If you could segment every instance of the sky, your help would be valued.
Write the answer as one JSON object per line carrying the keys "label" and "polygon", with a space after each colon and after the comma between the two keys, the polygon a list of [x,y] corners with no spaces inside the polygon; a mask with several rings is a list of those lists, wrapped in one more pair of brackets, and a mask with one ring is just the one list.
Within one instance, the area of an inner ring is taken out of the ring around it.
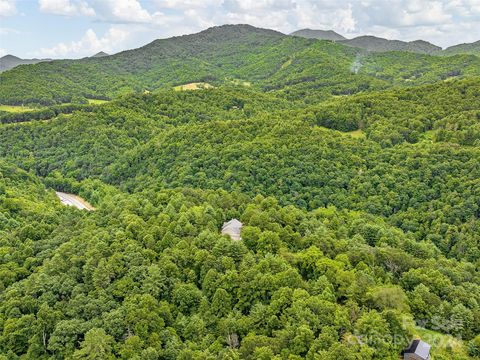
{"label": "sky", "polygon": [[0,56],[11,54],[24,58],[80,58],[104,51],[110,54],[144,45],[156,39],[198,32],[211,26],[244,23],[288,33],[304,28],[333,30],[349,38],[361,35],[370,35],[408,41],[423,39],[443,47],[480,40],[480,0],[308,0],[0,0]]}

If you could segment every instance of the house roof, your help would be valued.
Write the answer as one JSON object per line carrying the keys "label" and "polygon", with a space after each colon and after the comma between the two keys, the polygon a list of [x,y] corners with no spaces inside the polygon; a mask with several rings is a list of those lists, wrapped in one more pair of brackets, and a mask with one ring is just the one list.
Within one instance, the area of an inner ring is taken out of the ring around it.
{"label": "house roof", "polygon": [[415,354],[422,358],[423,359],[428,359],[431,346],[428,344],[422,341],[417,339],[418,340],[413,340],[410,345],[404,352],[406,354]]}
{"label": "house roof", "polygon": [[224,223],[222,227],[222,229],[229,227],[239,228],[243,226],[243,224],[238,220],[234,218],[235,219],[233,219],[229,221]]}

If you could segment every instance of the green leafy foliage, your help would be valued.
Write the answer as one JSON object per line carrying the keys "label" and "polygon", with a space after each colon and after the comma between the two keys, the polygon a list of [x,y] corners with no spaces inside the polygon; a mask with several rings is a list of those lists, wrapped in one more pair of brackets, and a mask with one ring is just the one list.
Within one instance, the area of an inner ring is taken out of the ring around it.
{"label": "green leafy foliage", "polygon": [[[52,104],[74,100],[76,104],[58,105],[20,114],[0,114],[0,143],[0,359],[353,359],[372,360],[397,359],[414,335],[432,343],[432,359],[464,360],[479,357],[480,309],[479,245],[480,237],[480,82],[476,57],[463,56],[444,58],[401,52],[367,54],[335,43],[287,37],[275,32],[242,26],[211,29],[196,35],[157,41],[143,48],[108,57],[22,66],[1,75],[0,95],[5,102]],[[78,194],[96,206],[90,213],[61,205],[52,189]],[[149,93],[145,91],[194,81],[212,83],[216,88],[187,91],[162,90]],[[243,223],[240,242],[219,233],[223,223],[235,217]],[[133,90],[139,92],[119,96],[103,106],[84,105],[84,97],[110,97]],[[12,83],[28,81],[32,84],[11,92]],[[456,75],[465,79],[441,80]],[[362,65],[352,72],[352,62]]]}

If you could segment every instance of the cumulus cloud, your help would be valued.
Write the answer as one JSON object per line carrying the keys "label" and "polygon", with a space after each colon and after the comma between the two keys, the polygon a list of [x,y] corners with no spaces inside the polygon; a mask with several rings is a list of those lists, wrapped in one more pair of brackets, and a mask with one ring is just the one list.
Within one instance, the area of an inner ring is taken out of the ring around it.
{"label": "cumulus cloud", "polygon": [[395,0],[387,2],[380,0],[363,0],[359,3],[353,2],[353,15],[357,21],[356,29],[351,32],[352,36],[363,34],[367,34],[403,40],[410,40],[423,39],[444,47],[461,42],[473,42],[480,38],[478,30],[480,26],[480,0],[442,0],[428,1],[406,0]]}
{"label": "cumulus cloud", "polygon": [[391,28],[433,25],[439,25],[450,21],[451,17],[450,13],[446,8],[446,4],[439,1],[413,1],[409,0],[388,2],[377,0],[365,0],[362,3],[355,6],[355,11],[361,14],[365,21],[365,25],[385,26]]}
{"label": "cumulus cloud", "polygon": [[95,10],[91,7],[85,1],[65,0],[39,0],[39,5],[40,11],[45,13],[57,15],[70,16],[80,15],[91,16],[95,16]]}
{"label": "cumulus cloud", "polygon": [[99,14],[100,17],[103,21],[115,23],[150,23],[154,24],[156,20],[161,14],[160,12],[151,13],[143,7],[139,0],[92,0],[93,5]]}
{"label": "cumulus cloud", "polygon": [[91,29],[88,29],[80,40],[67,43],[61,43],[49,48],[41,48],[35,55],[35,56],[56,58],[77,57],[90,56],[98,52],[103,51],[110,53],[120,50],[125,42],[131,34],[131,32],[124,28],[116,26],[112,26],[104,35],[103,37],[98,37],[96,33]]}
{"label": "cumulus cloud", "polygon": [[16,0],[0,0],[0,16],[10,16],[15,15],[17,11],[16,8]]}
{"label": "cumulus cloud", "polygon": [[289,32],[303,28],[322,29],[332,29],[341,32],[350,32],[355,30],[356,24],[357,22],[353,15],[353,9],[351,3],[342,4],[338,4],[327,1],[324,4],[311,1],[303,1],[299,2],[293,17],[290,17],[291,21],[291,25],[288,29]]}
{"label": "cumulus cloud", "polygon": [[217,8],[221,6],[225,0],[205,0],[201,1],[195,0],[152,0],[155,5],[162,8],[169,9],[173,9],[180,10],[204,8],[205,9],[213,9]]}
{"label": "cumulus cloud", "polygon": [[264,11],[275,12],[283,10],[291,10],[296,7],[296,3],[292,0],[224,0],[223,5],[225,9],[229,12],[238,13],[243,13],[254,14],[259,11]]}

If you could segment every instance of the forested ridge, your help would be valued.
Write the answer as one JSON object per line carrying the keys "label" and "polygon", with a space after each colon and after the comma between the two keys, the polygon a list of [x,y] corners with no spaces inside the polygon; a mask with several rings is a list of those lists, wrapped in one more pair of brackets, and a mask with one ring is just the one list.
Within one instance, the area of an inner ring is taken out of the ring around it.
{"label": "forested ridge", "polygon": [[315,100],[333,95],[345,95],[369,90],[382,89],[392,86],[407,86],[430,83],[451,78],[480,75],[480,58],[473,55],[457,55],[449,57],[432,56],[398,51],[379,53],[371,52],[338,44],[333,42],[287,36],[271,30],[260,29],[247,25],[226,25],[208,29],[197,34],[158,40],[140,48],[105,57],[76,60],[59,60],[18,67],[0,74],[0,104],[20,105],[24,104],[51,105],[65,103],[80,98],[109,99],[124,93],[149,91],[194,82],[206,82],[217,85],[240,81],[265,90],[281,89],[288,94],[293,92],[295,96],[310,96],[308,89],[316,89]]}
{"label": "forested ridge", "polygon": [[[480,357],[480,67],[476,56],[439,57],[399,52],[371,54],[330,42],[296,38],[247,26],[226,26],[190,36],[155,41],[142,49],[108,57],[22,66],[0,75],[0,103],[32,103],[44,106],[28,113],[0,115],[0,138],[0,359],[226,359],[397,360],[412,338],[420,337],[432,344],[432,360],[468,360]],[[97,208],[90,212],[61,205],[53,190],[79,194]],[[219,232],[223,223],[235,217],[243,223],[242,240],[234,241]],[[204,80],[216,87],[191,91],[174,91],[171,86]],[[112,98],[102,105],[82,105],[83,98]],[[32,82],[12,92],[11,84]],[[355,59],[363,65],[355,72],[350,68]],[[93,78],[108,67],[105,77]],[[194,67],[201,78],[192,76]]]}

